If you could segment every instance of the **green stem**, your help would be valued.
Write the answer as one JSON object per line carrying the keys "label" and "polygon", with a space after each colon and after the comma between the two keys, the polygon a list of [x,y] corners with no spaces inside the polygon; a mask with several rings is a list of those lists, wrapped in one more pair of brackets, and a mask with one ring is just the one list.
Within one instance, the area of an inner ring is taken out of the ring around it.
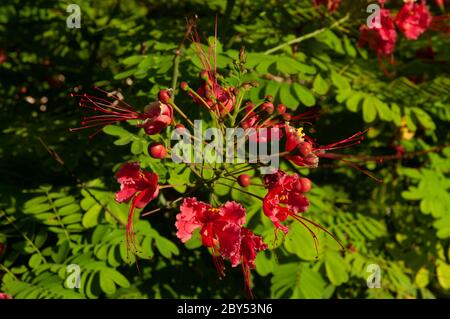
{"label": "green stem", "polygon": [[257,195],[252,193],[236,187],[223,183],[219,182],[216,182],[217,184],[229,187],[230,188],[235,189],[249,195],[261,200],[263,200],[263,198]]}
{"label": "green stem", "polygon": [[35,251],[40,257],[44,263],[48,263],[47,262],[45,258],[41,253],[39,249],[29,237],[24,233],[14,224],[14,220],[13,220],[7,215],[6,211],[2,210],[1,210],[7,221],[15,228],[17,232],[19,232],[22,236],[27,242]]}
{"label": "green stem", "polygon": [[194,129],[194,125],[193,123],[185,114],[173,101],[172,99],[172,103],[169,104],[180,114],[180,116],[184,118]]}
{"label": "green stem", "polygon": [[52,209],[59,223],[63,230],[68,242],[71,243],[71,240],[69,235],[66,229],[62,220],[59,215],[59,213],[52,200],[48,192],[49,191],[46,191],[46,195]]}
{"label": "green stem", "polygon": [[264,52],[265,55],[269,55],[288,46],[302,42],[305,40],[312,38],[326,31],[327,30],[335,28],[349,19],[349,14],[347,14],[347,15],[332,24],[331,26],[322,28],[305,35],[299,37],[277,46]]}

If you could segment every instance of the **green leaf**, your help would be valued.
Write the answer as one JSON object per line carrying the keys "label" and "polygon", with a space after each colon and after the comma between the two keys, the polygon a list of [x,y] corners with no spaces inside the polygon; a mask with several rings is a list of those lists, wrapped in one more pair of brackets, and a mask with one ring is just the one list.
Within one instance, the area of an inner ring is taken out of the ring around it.
{"label": "green leaf", "polygon": [[98,204],[94,204],[94,205],[90,207],[84,215],[82,221],[82,225],[86,228],[95,227],[98,223],[100,214],[102,211],[102,206]]}
{"label": "green leaf", "polygon": [[392,113],[387,104],[375,97],[374,96],[374,100],[377,111],[380,118],[381,119],[387,121],[391,121],[392,119]]}
{"label": "green leaf", "polygon": [[354,94],[350,96],[346,102],[347,109],[353,112],[357,112],[359,108],[360,101],[364,98],[364,94],[363,94],[359,92],[355,92]]}
{"label": "green leaf", "polygon": [[449,265],[442,261],[438,261],[437,269],[437,273],[438,281],[442,288],[446,289],[450,289],[450,265]]}
{"label": "green leaf", "polygon": [[429,274],[430,276],[428,269],[424,267],[423,267],[421,268],[420,268],[415,277],[415,281],[416,285],[420,288],[422,288],[426,287],[429,283]]}
{"label": "green leaf", "polygon": [[294,91],[296,94],[299,100],[306,106],[310,107],[315,105],[316,101],[314,95],[305,87],[300,84],[296,82],[292,84]]}
{"label": "green leaf", "polygon": [[160,236],[156,238],[155,239],[156,246],[159,251],[164,257],[169,258],[173,255],[178,255],[179,251],[177,247],[174,243],[167,239],[161,236]]}
{"label": "green leaf", "polygon": [[130,283],[126,277],[124,276],[119,272],[113,269],[107,269],[107,272],[111,279],[118,285],[122,287],[126,288],[130,287]]}
{"label": "green leaf", "polygon": [[314,241],[312,236],[306,228],[299,223],[291,224],[289,232],[285,239],[284,245],[287,251],[291,253],[295,254],[302,259],[307,260],[314,260],[318,257],[318,252],[316,251]]}
{"label": "green leaf", "polygon": [[368,123],[371,122],[373,122],[376,118],[376,111],[375,98],[372,96],[366,96],[363,102],[363,120]]}
{"label": "green leaf", "polygon": [[343,37],[344,42],[344,46],[347,53],[350,57],[356,57],[357,53],[355,48],[352,44],[350,40],[347,36],[346,36]]}
{"label": "green leaf", "polygon": [[291,89],[291,85],[284,83],[280,85],[280,90],[279,94],[281,103],[282,103],[287,106],[291,109],[295,109],[298,105],[298,101],[297,97],[292,94]]}
{"label": "green leaf", "polygon": [[351,88],[349,81],[345,77],[334,71],[332,71],[331,74],[331,80],[334,85],[340,90],[350,90]]}
{"label": "green leaf", "polygon": [[103,291],[107,294],[114,294],[116,291],[116,287],[114,282],[112,278],[111,277],[111,272],[106,268],[107,269],[102,269],[100,272],[100,286]]}
{"label": "green leaf", "polygon": [[109,135],[117,136],[121,137],[128,136],[131,134],[128,131],[121,127],[117,125],[108,125],[103,128],[103,132]]}
{"label": "green leaf", "polygon": [[330,281],[333,285],[338,286],[348,281],[349,277],[347,270],[347,265],[344,259],[338,252],[334,251],[327,251],[325,255],[325,267],[327,275]]}
{"label": "green leaf", "polygon": [[330,86],[326,80],[324,80],[320,74],[317,74],[313,82],[313,91],[320,95],[325,95],[328,91],[330,87]]}

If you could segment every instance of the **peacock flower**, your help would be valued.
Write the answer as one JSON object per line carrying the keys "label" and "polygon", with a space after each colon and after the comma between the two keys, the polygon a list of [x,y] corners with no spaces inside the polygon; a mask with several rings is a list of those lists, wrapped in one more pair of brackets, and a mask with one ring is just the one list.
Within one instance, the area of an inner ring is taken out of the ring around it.
{"label": "peacock flower", "polygon": [[80,127],[69,129],[72,131],[89,128],[97,127],[99,128],[93,135],[100,131],[104,126],[131,120],[139,120],[137,126],[143,128],[147,134],[152,135],[159,133],[163,129],[172,123],[173,119],[173,110],[171,105],[158,101],[151,103],[145,108],[143,112],[137,112],[127,103],[124,100],[120,93],[112,93],[96,88],[100,92],[104,93],[106,97],[102,98],[85,94],[71,94],[71,96],[79,97],[79,107],[92,111],[97,112],[96,114],[84,117]]}
{"label": "peacock flower", "polygon": [[409,0],[403,6],[396,16],[395,22],[406,38],[412,40],[416,40],[421,34],[425,32],[430,25],[432,21],[432,17],[428,8],[424,0],[420,4],[413,1]]}
{"label": "peacock flower", "polygon": [[397,39],[397,34],[394,23],[389,10],[385,9],[380,9],[380,27],[374,27],[370,28],[366,25],[362,25],[360,28],[359,46],[362,47],[367,43],[370,49],[377,52],[378,56],[386,56],[391,55],[394,51],[395,46]]}
{"label": "peacock flower", "polygon": [[134,238],[133,215],[136,208],[143,208],[151,201],[157,197],[159,193],[158,176],[156,173],[146,171],[141,169],[138,163],[124,163],[116,174],[117,181],[122,186],[116,194],[115,200],[120,203],[125,202],[129,202],[131,199],[131,205],[128,217],[128,220],[126,228],[128,246],[133,243]]}

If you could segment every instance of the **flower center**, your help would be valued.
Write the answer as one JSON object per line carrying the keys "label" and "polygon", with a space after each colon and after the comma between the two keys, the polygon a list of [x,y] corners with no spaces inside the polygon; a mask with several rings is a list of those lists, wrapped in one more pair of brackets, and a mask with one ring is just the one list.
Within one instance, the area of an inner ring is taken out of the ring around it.
{"label": "flower center", "polygon": [[305,135],[304,131],[303,133],[303,128],[301,127],[297,129],[297,134],[299,138],[299,139],[303,140],[303,139]]}
{"label": "flower center", "polygon": [[212,213],[215,213],[216,214],[220,213],[220,208],[211,208],[208,210]]}

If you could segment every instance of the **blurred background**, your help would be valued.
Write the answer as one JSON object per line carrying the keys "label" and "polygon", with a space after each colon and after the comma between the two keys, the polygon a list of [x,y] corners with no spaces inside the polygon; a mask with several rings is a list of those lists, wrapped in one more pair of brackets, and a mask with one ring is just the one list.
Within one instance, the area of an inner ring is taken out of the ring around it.
{"label": "blurred background", "polygon": [[[410,41],[399,35],[393,59],[380,58],[368,48],[358,46],[360,26],[366,22],[368,1],[343,1],[338,10],[330,13],[325,6],[315,6],[308,0],[271,0],[153,1],[133,0],[75,1],[80,8],[80,28],[69,28],[66,21],[75,11],[66,12],[71,1],[32,0],[1,0],[0,12],[0,291],[18,298],[245,298],[241,269],[231,269],[223,280],[218,279],[208,252],[195,241],[183,246],[174,235],[175,210],[143,217],[136,225],[144,249],[136,257],[128,255],[124,243],[128,206],[114,203],[114,193],[118,188],[113,176],[118,164],[131,160],[147,161],[152,168],[165,172],[164,164],[149,161],[147,151],[148,140],[140,130],[114,130],[88,138],[92,131],[69,132],[69,128],[78,127],[82,114],[70,92],[92,92],[95,85],[108,90],[119,90],[129,104],[139,110],[156,98],[158,91],[182,80],[196,83],[201,67],[189,40],[182,42],[189,18],[197,16],[200,35],[205,40],[213,36],[216,17],[218,24],[218,70],[227,77],[242,47],[246,49],[249,78],[260,83],[247,98],[261,98],[268,94],[291,109],[302,112],[316,106],[322,116],[308,132],[323,144],[342,139],[358,131],[371,128],[364,143],[347,151],[364,159],[364,168],[385,182],[381,183],[336,161],[326,161],[316,170],[299,170],[314,182],[309,216],[334,233],[348,249],[344,255],[322,237],[318,259],[307,230],[295,225],[284,241],[276,240],[268,225],[257,226],[273,249],[257,257],[257,269],[253,271],[254,295],[258,298],[445,298],[450,296],[450,240],[449,55],[448,27],[430,28],[418,40]],[[69,264],[81,266],[81,288],[70,289],[65,281]],[[367,279],[373,272],[366,267],[374,263],[381,271],[380,288],[368,288]],[[440,1],[427,1],[433,16],[446,17]],[[198,112],[181,92],[176,100],[191,114]],[[251,206],[252,222],[257,225],[262,214],[256,206]],[[394,13],[401,8],[403,1],[389,1],[387,5]],[[287,43],[317,30],[322,31],[300,42]],[[220,194],[224,198],[243,199],[233,192]],[[168,181],[177,179],[168,172]],[[158,203],[152,203],[147,210],[157,207]]]}

